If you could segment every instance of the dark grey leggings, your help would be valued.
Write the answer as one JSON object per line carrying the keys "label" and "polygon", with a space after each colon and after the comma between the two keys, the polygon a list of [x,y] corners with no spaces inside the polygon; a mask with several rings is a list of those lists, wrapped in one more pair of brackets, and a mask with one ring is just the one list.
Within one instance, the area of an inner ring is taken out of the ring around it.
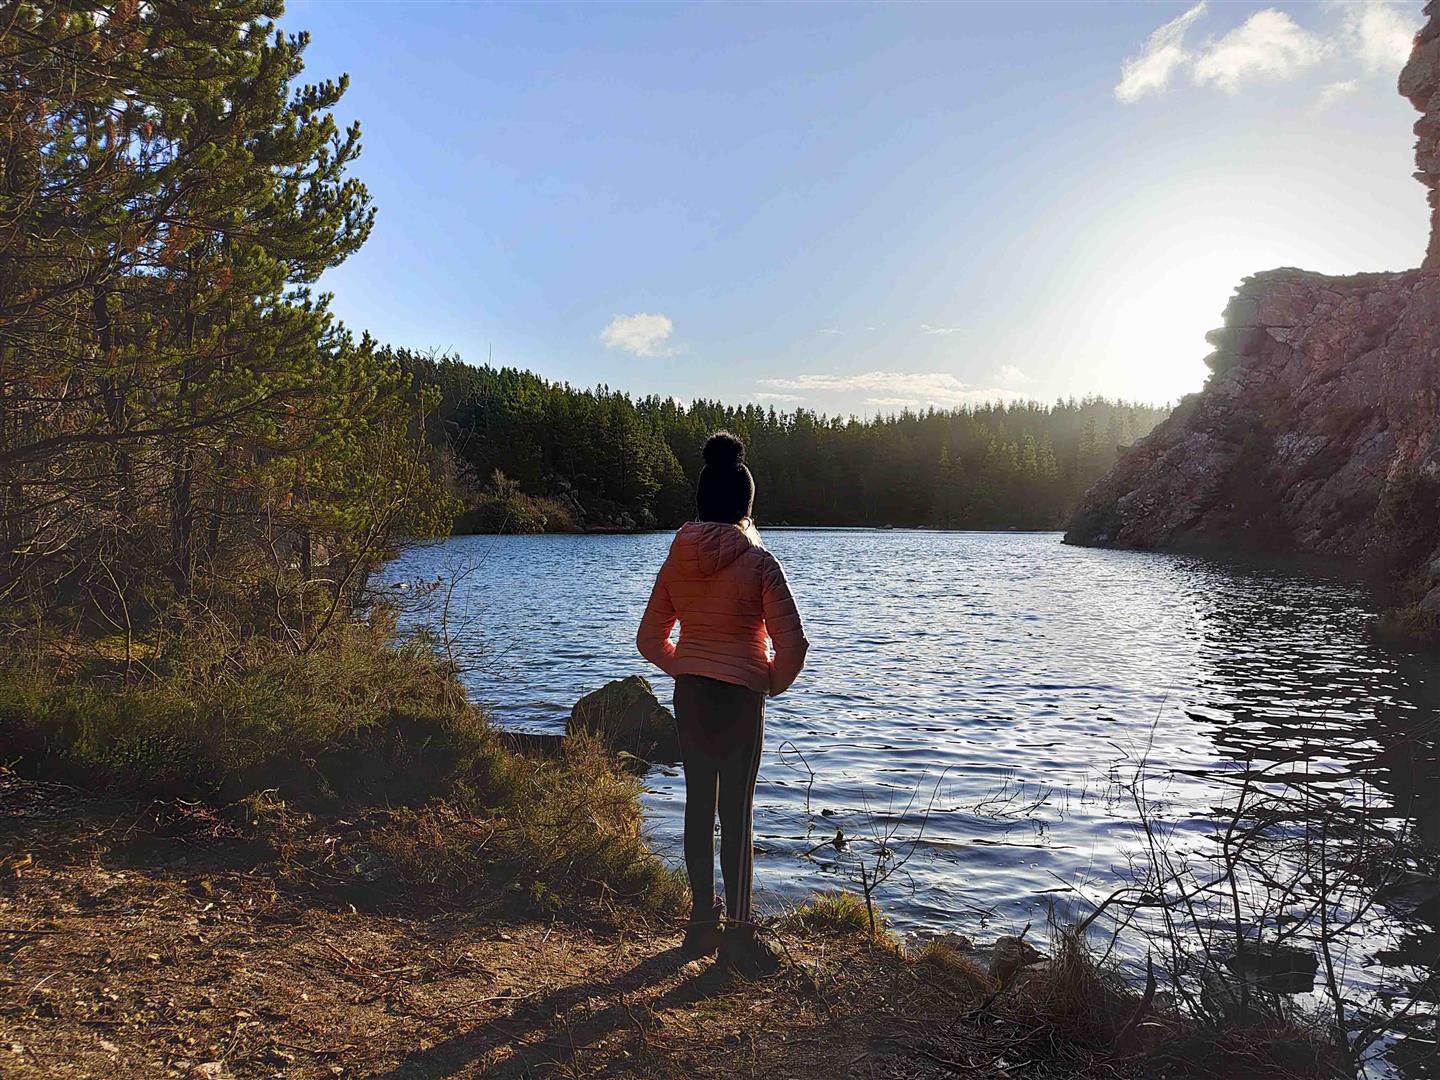
{"label": "dark grey leggings", "polygon": [[763,742],[765,695],[749,688],[696,675],[680,675],[676,677],[674,702],[686,787],[684,851],[696,914],[702,916],[712,906],[714,895],[714,823],[718,807],[721,831],[720,859],[728,917],[738,923],[749,923],[753,866],[752,833],[753,798]]}

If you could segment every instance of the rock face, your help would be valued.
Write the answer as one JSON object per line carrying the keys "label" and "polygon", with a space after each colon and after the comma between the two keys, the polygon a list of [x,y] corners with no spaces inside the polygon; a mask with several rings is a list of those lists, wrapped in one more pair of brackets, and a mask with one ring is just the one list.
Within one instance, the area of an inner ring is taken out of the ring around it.
{"label": "rock face", "polygon": [[1203,392],[1187,397],[1168,419],[1123,455],[1111,472],[1086,493],[1065,537],[1069,543],[1136,548],[1238,548],[1345,556],[1394,575],[1411,575],[1412,588],[1423,586],[1424,568],[1440,556],[1440,20],[1440,0],[1431,0],[1411,59],[1400,78],[1400,89],[1424,113],[1416,126],[1418,178],[1430,188],[1432,231],[1427,259],[1419,271],[1334,277],[1286,268],[1259,273],[1243,281],[1225,309],[1223,327],[1206,336],[1216,350],[1206,359],[1213,372]]}
{"label": "rock face", "polygon": [[1399,76],[1398,89],[1422,115],[1414,129],[1418,137],[1416,148],[1417,179],[1427,187],[1431,216],[1431,233],[1423,268],[1427,270],[1440,269],[1440,97],[1440,25],[1434,0],[1425,6],[1426,24],[1418,34],[1409,60]]}
{"label": "rock face", "polygon": [[638,676],[630,676],[623,679],[615,680],[581,698],[575,705],[566,726],[567,735],[583,732],[597,736],[611,749],[627,753],[646,762],[660,761],[671,762],[679,760],[678,736],[673,715],[661,705],[648,681]]}

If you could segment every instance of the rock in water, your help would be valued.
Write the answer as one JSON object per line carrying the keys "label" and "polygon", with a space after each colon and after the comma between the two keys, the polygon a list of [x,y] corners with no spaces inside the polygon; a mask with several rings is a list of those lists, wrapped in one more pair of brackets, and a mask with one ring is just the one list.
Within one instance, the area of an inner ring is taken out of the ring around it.
{"label": "rock in water", "polygon": [[1206,359],[1213,372],[1204,390],[1183,400],[1171,417],[1126,452],[1109,474],[1086,493],[1065,537],[1069,543],[1135,548],[1184,547],[1289,551],[1346,557],[1398,575],[1425,570],[1440,556],[1440,20],[1440,0],[1431,0],[1410,61],[1400,78],[1400,89],[1424,114],[1416,125],[1418,177],[1428,188],[1433,220],[1428,254],[1421,270],[1334,277],[1286,268],[1256,274],[1242,282],[1224,313],[1224,326],[1207,337],[1216,350]]}
{"label": "rock in water", "polygon": [[1228,968],[1258,988],[1286,994],[1308,993],[1313,990],[1319,963],[1314,953],[1307,949],[1271,945],[1257,951],[1253,949],[1230,955],[1224,960]]}
{"label": "rock in water", "polygon": [[679,760],[678,736],[673,715],[659,702],[649,682],[640,676],[632,676],[609,682],[603,687],[581,698],[575,705],[566,726],[567,735],[582,732],[597,735],[610,749],[630,754],[647,762],[674,762]]}
{"label": "rock in water", "polygon": [[1008,983],[1023,967],[1040,962],[1043,958],[1042,954],[1021,937],[1012,935],[998,937],[992,947],[989,965],[989,976],[1000,984]]}

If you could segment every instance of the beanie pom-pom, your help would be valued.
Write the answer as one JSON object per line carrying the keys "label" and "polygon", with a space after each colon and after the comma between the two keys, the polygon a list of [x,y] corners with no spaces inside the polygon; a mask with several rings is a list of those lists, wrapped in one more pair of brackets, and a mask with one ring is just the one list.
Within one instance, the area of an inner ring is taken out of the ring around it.
{"label": "beanie pom-pom", "polygon": [[745,463],[745,447],[742,441],[730,432],[721,430],[714,433],[707,440],[703,449],[703,458],[705,465],[719,469],[737,468]]}

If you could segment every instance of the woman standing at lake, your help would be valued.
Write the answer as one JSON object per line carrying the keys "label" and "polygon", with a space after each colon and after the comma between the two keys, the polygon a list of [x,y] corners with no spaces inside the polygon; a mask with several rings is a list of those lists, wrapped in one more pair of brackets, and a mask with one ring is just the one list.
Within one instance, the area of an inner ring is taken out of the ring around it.
{"label": "woman standing at lake", "polygon": [[[722,430],[706,441],[696,495],[697,519],[680,528],[659,573],[636,638],[640,654],[675,679],[674,704],[686,786],[684,853],[694,903],[682,947],[699,955],[719,950],[721,963],[753,979],[777,969],[778,958],[758,937],[751,917],[752,803],[763,742],[765,697],[786,691],[802,669],[808,645],[797,609],[779,562],[764,548],[753,524],[754,480],[745,463],[743,442]],[[718,807],[721,830],[721,867],[726,893],[724,908],[714,895],[714,824]],[[678,645],[669,640],[677,619],[681,628]],[[722,932],[722,913],[728,913],[728,927]]]}

